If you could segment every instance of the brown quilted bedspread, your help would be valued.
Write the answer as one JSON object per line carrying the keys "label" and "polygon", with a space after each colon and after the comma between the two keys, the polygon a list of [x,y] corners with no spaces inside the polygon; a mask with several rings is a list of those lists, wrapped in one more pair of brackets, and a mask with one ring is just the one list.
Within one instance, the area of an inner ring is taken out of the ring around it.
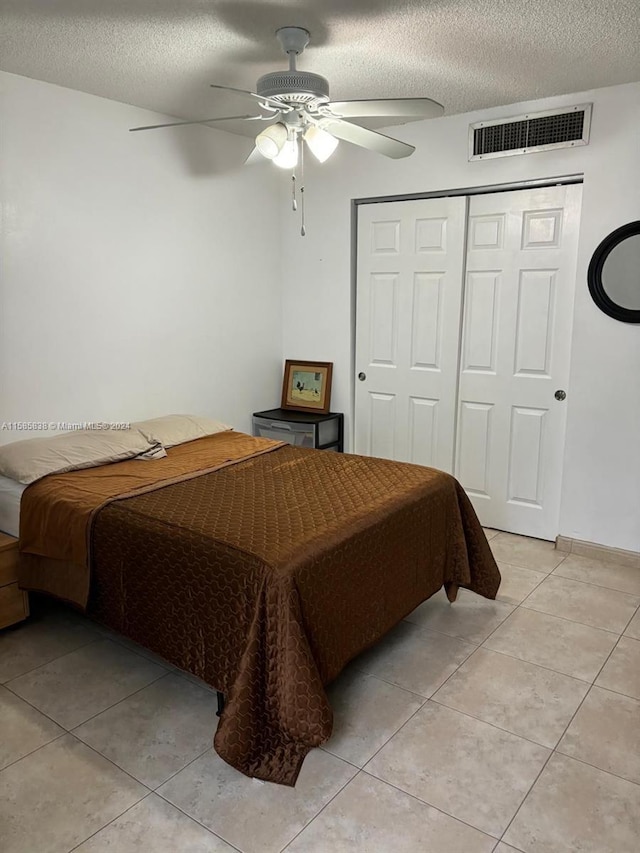
{"label": "brown quilted bedspread", "polygon": [[463,490],[452,477],[432,469],[382,460],[287,446],[202,476],[108,504],[96,514],[92,529],[92,586],[90,610],[97,618],[225,692],[227,703],[215,736],[215,748],[227,762],[252,777],[293,785],[307,751],[325,742],[332,732],[332,714],[324,688],[354,656],[371,645],[442,585],[466,587],[494,599],[501,578],[479,523]]}
{"label": "brown quilted bedspread", "polygon": [[[243,459],[276,449],[283,443],[228,430],[169,448],[166,458],[147,460],[135,459],[48,476],[30,485],[23,494],[21,499],[19,540],[21,553],[72,564],[88,572],[88,536],[95,513],[112,500],[130,496],[219,469]],[[76,600],[72,594],[66,597],[84,608],[86,600]]]}

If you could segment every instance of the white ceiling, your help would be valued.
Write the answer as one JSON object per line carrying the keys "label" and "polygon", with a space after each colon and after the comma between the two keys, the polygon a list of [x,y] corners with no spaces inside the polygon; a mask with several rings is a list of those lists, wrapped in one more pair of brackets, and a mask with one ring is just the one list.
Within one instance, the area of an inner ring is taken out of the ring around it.
{"label": "white ceiling", "polygon": [[[210,81],[252,90],[259,75],[287,66],[273,33],[279,26],[296,25],[310,29],[312,40],[298,66],[329,78],[333,100],[379,97],[426,96],[443,103],[448,114],[558,94],[640,80],[640,0],[394,0],[128,0],[0,0],[0,65],[1,69],[183,118],[199,118],[248,112],[246,100],[218,94],[208,86]],[[253,123],[249,122],[233,129],[255,134]]]}

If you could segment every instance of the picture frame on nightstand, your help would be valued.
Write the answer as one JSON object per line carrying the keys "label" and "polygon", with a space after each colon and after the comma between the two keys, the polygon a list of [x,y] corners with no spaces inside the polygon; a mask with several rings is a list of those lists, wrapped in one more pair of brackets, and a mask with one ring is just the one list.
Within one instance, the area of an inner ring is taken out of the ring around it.
{"label": "picture frame on nightstand", "polygon": [[284,370],[281,408],[294,411],[311,412],[326,414],[330,412],[330,402],[333,362],[304,361],[300,360],[286,360]]}

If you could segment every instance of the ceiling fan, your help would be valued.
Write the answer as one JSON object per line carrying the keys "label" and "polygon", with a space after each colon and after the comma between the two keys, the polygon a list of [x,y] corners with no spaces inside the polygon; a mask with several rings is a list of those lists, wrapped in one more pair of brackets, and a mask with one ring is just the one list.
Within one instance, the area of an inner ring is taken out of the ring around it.
{"label": "ceiling fan", "polygon": [[255,92],[214,84],[211,88],[229,91],[250,99],[261,112],[255,115],[240,115],[131,128],[135,131],[177,126],[242,120],[268,123],[257,135],[255,148],[246,162],[255,161],[257,155],[261,155],[283,168],[295,169],[302,154],[302,139],[319,162],[325,162],[342,140],[395,159],[409,156],[415,150],[414,146],[354,123],[347,119],[365,120],[369,118],[389,117],[389,124],[398,124],[440,116],[444,110],[440,104],[428,98],[412,98],[329,101],[329,82],[321,75],[296,69],[296,59],[309,43],[310,33],[302,27],[284,27],[277,30],[276,35],[289,59],[289,69],[265,74],[258,79]]}

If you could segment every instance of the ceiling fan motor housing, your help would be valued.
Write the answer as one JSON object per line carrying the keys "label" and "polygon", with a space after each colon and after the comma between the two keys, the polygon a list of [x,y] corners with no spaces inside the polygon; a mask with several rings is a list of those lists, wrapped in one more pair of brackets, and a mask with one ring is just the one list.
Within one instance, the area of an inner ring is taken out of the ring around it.
{"label": "ceiling fan motor housing", "polygon": [[256,87],[256,94],[289,103],[307,104],[313,102],[327,103],[329,99],[329,83],[323,76],[309,72],[296,70],[267,73],[258,79]]}

